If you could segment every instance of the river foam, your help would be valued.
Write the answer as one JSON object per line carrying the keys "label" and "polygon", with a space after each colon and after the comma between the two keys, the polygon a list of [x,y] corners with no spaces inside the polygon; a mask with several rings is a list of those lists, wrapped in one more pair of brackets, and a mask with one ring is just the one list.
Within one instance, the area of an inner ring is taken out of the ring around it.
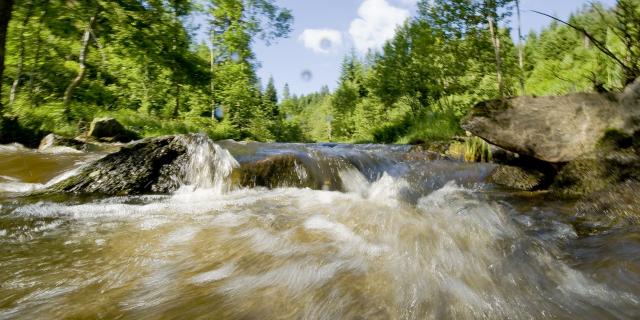
{"label": "river foam", "polygon": [[337,172],[344,186],[344,192],[295,188],[229,188],[229,174],[237,163],[234,157],[206,143],[194,147],[190,164],[195,176],[185,179],[183,188],[170,195],[123,196],[80,201],[3,204],[0,237],[0,259],[5,275],[0,275],[1,291],[6,307],[0,308],[0,317],[45,318],[83,318],[99,314],[108,318],[196,318],[205,315],[233,319],[263,318],[268,319],[502,319],[637,318],[640,314],[640,303],[636,289],[604,282],[563,256],[564,246],[578,237],[570,224],[520,212],[507,202],[492,200],[487,189],[472,188],[456,182],[419,181],[407,175],[409,165],[401,164],[394,170],[365,174],[354,165],[341,165]]}

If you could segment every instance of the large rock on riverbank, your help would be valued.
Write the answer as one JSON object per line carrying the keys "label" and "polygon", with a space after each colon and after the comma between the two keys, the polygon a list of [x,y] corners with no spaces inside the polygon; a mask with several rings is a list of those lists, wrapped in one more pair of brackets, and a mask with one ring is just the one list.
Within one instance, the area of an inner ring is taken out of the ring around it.
{"label": "large rock on riverbank", "polygon": [[491,182],[522,190],[534,190],[549,189],[554,195],[575,197],[579,200],[576,209],[576,218],[598,221],[597,226],[608,226],[640,222],[640,203],[637,195],[640,184],[640,77],[622,93],[614,94],[583,93],[554,97],[522,97],[479,103],[462,123],[463,128],[493,144],[519,154],[522,159],[529,159],[534,161],[517,161],[509,166],[499,167],[490,178]]}
{"label": "large rock on riverbank", "polygon": [[122,142],[126,143],[135,140],[140,139],[139,135],[136,133],[127,129],[115,119],[106,117],[108,118],[97,118],[92,121],[87,136],[94,139],[106,142]]}
{"label": "large rock on riverbank", "polygon": [[41,141],[37,150],[46,152],[55,151],[59,148],[71,148],[80,151],[110,153],[116,152],[125,144],[119,143],[106,143],[93,140],[87,141],[80,138],[73,138],[65,137],[52,133],[44,137]]}
{"label": "large rock on riverbank", "polygon": [[522,97],[484,102],[476,105],[462,123],[463,128],[493,144],[516,153],[552,163],[566,163],[596,152],[598,142],[608,130],[614,129],[630,135],[640,127],[640,78],[620,94],[578,93],[555,97]]}

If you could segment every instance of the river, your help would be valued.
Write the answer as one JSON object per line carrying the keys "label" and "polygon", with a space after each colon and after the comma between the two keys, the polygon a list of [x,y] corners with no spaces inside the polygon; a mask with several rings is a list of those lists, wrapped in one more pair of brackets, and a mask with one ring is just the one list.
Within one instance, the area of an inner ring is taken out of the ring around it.
{"label": "river", "polygon": [[[206,149],[194,148],[189,182],[174,194],[110,197],[62,195],[35,198],[27,194],[74,174],[78,168],[104,154],[75,152],[63,148],[41,153],[14,145],[0,146],[0,319],[60,319],[64,318],[139,319],[601,319],[640,319],[640,227],[630,226],[598,231],[593,222],[576,220],[572,200],[556,199],[552,195],[512,192],[486,182],[493,164],[468,164],[429,157],[403,146],[320,144],[265,144],[224,141],[215,145],[217,156],[212,157]],[[229,168],[278,154],[293,154],[309,165],[296,171],[297,176],[311,174],[327,182],[327,188],[240,188],[233,185]],[[329,187],[334,180],[340,180],[340,188]]]}

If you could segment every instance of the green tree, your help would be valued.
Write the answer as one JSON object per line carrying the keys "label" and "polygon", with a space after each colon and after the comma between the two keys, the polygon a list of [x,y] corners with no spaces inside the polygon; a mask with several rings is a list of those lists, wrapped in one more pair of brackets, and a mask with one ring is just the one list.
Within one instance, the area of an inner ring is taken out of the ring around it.
{"label": "green tree", "polygon": [[2,97],[3,75],[4,71],[5,51],[5,47],[6,41],[7,31],[13,8],[13,0],[0,0],[0,117],[3,111]]}
{"label": "green tree", "polygon": [[419,4],[420,13],[433,26],[443,31],[441,35],[448,39],[463,39],[474,42],[474,47],[481,50],[486,50],[488,41],[493,51],[497,85],[499,95],[502,96],[510,90],[505,83],[505,68],[504,64],[505,54],[503,42],[504,36],[500,26],[501,22],[510,16],[514,0],[421,0]]}
{"label": "green tree", "polygon": [[269,113],[273,114],[273,109],[268,112],[262,109],[257,77],[255,73],[256,64],[255,57],[251,47],[252,42],[257,38],[269,43],[280,37],[286,37],[290,32],[293,18],[289,10],[275,5],[273,0],[254,0],[250,1],[234,0],[211,0],[209,7],[211,18],[212,45],[215,49],[216,56],[211,59],[216,65],[213,77],[216,82],[215,90],[212,94],[221,98],[217,99],[222,102],[228,113],[233,124],[238,128],[253,128],[263,133],[264,119]]}
{"label": "green tree", "polygon": [[638,77],[640,77],[640,2],[636,0],[618,0],[613,12],[615,18],[615,22],[612,29],[619,38],[621,39],[625,49],[624,58],[625,63],[628,67],[623,69],[624,75],[624,79],[626,84],[633,82]]}
{"label": "green tree", "polygon": [[273,77],[270,77],[264,92],[262,96],[263,98],[263,103],[264,109],[270,119],[275,120],[279,117],[277,90],[276,90]]}
{"label": "green tree", "polygon": [[362,98],[366,97],[368,93],[364,83],[365,73],[363,65],[356,56],[353,52],[343,59],[339,84],[332,98],[332,135],[336,138],[344,140],[350,139],[355,129],[355,125],[353,117],[356,106]]}

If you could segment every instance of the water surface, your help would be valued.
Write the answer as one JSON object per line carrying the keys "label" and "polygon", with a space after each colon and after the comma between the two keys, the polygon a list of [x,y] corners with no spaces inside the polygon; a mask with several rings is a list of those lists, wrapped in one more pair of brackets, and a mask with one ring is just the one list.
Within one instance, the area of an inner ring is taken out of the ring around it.
{"label": "water surface", "polygon": [[[41,153],[14,146],[0,147],[0,318],[44,319],[59,318],[151,319],[473,319],[632,319],[640,317],[640,228],[632,226],[591,234],[580,232],[573,217],[573,203],[543,195],[518,194],[484,182],[494,166],[430,159],[403,146],[302,145],[239,143],[225,141],[217,146],[231,155],[211,157],[215,150],[193,146],[192,182],[173,194],[120,197],[83,197],[29,198],[23,194],[74,173],[74,169],[103,155],[83,153]],[[294,154],[307,165],[299,172],[341,181],[341,190],[239,188],[232,185],[226,168],[280,154]]]}

